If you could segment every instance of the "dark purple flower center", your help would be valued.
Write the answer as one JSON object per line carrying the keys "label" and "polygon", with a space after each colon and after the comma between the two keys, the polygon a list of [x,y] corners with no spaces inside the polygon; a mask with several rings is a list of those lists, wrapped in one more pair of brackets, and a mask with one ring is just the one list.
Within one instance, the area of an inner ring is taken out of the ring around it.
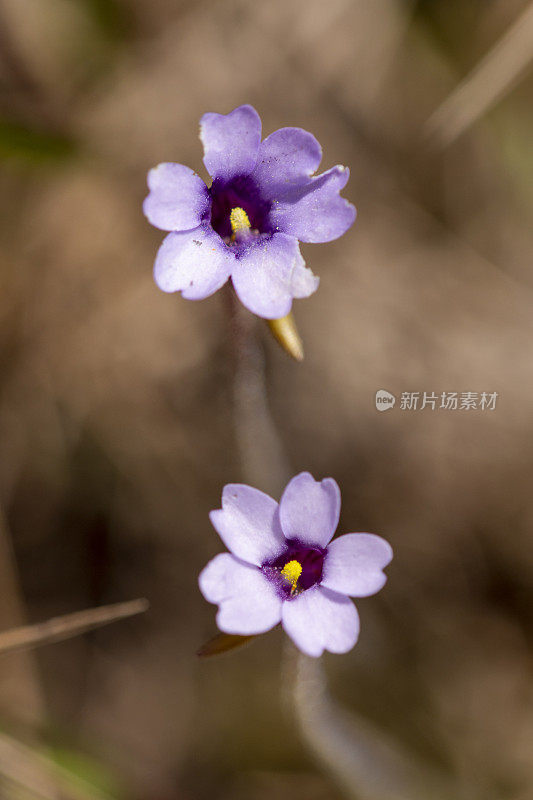
{"label": "dark purple flower center", "polygon": [[284,599],[289,599],[310,588],[322,580],[324,558],[328,550],[316,547],[310,547],[301,543],[297,540],[287,540],[287,547],[282,554],[270,562],[263,564],[262,569],[263,573],[276,584],[280,593]]}
{"label": "dark purple flower center", "polygon": [[271,203],[266,201],[262,198],[257,184],[248,176],[238,176],[225,183],[219,179],[215,179],[210,189],[212,199],[211,216],[211,226],[222,238],[230,242],[233,233],[230,218],[232,210],[236,208],[243,209],[249,219],[251,231],[256,231],[260,234],[270,234],[274,232],[269,218]]}

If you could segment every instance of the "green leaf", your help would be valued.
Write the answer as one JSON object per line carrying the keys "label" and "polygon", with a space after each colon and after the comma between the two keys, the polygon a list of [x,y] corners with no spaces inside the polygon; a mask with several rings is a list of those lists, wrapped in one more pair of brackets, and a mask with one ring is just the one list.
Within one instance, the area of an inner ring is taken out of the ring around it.
{"label": "green leaf", "polygon": [[85,755],[63,748],[56,747],[48,750],[48,756],[59,770],[63,785],[69,787],[76,797],[94,800],[118,800],[122,795],[116,781],[106,768],[95,760]]}
{"label": "green leaf", "polygon": [[77,147],[75,142],[63,134],[30,127],[20,123],[5,119],[0,119],[0,159],[9,160],[17,160],[27,162],[57,162],[71,157],[76,153]]}
{"label": "green leaf", "polygon": [[87,13],[92,20],[94,24],[106,38],[116,41],[119,41],[126,38],[130,35],[132,27],[132,15],[116,0],[77,0],[78,3],[85,8]]}

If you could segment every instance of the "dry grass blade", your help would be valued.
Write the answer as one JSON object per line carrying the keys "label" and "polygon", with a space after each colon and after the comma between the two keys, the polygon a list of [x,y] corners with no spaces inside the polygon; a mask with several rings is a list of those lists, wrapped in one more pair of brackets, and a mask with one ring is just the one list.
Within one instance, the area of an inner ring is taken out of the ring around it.
{"label": "dry grass blade", "polygon": [[54,762],[44,750],[26,745],[4,733],[0,733],[0,797],[5,800],[58,800],[58,796],[63,800],[111,800],[109,793],[89,783],[81,776],[73,773]]}
{"label": "dry grass blade", "polygon": [[431,116],[425,126],[425,136],[433,146],[444,147],[450,144],[462,134],[511,88],[533,60],[533,3],[530,3],[511,27],[488,53]]}
{"label": "dry grass blade", "polygon": [[90,609],[50,619],[45,622],[16,628],[0,634],[0,655],[15,651],[53,643],[76,636],[101,626],[105,625],[145,612],[149,606],[148,600],[141,598],[134,600]]}
{"label": "dry grass blade", "polygon": [[[15,718],[32,727],[41,725],[45,714],[45,704],[39,675],[32,653],[20,652],[0,666],[0,685],[2,689],[0,696],[0,714]],[[17,630],[27,622],[20,589],[18,572],[12,545],[12,538],[2,509],[0,509],[0,584],[1,588],[0,603],[0,630]]]}

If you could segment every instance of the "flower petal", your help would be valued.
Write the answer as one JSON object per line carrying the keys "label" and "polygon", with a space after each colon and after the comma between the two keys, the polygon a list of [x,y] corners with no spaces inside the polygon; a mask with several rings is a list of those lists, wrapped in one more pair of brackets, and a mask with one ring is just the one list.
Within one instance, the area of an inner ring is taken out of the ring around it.
{"label": "flower petal", "polygon": [[285,539],[279,522],[278,503],[268,495],[254,488],[240,484],[229,484],[224,487],[222,497],[222,509],[210,512],[210,520],[226,546],[235,556],[251,564],[260,565],[275,558],[285,546]]}
{"label": "flower petal", "polygon": [[303,186],[291,189],[284,195],[278,198],[271,212],[271,222],[281,231],[294,236],[303,242],[327,242],[342,236],[354,222],[356,215],[355,207],[338,194],[346,184],[349,177],[349,168],[337,166],[319,176],[312,178]]}
{"label": "flower petal", "polygon": [[295,185],[308,184],[311,175],[317,170],[321,160],[322,151],[319,143],[312,134],[302,129],[288,127],[277,130],[266,138],[261,144],[259,148],[257,163],[252,176],[261,189],[262,195],[268,199],[276,199]]}
{"label": "flower petal", "polygon": [[161,290],[168,292],[181,291],[185,298],[193,300],[202,299],[212,294],[224,284],[229,277],[234,258],[231,252],[216,233],[206,224],[189,231],[172,232],[166,236],[157,254],[154,267],[154,279]]}
{"label": "flower petal", "polygon": [[357,611],[351,600],[345,596],[320,586],[316,586],[304,592],[294,599],[285,601],[282,608],[282,624],[284,629],[299,649],[310,656],[317,657],[321,655],[324,649],[337,653],[346,653],[354,646],[358,638],[360,625]]}
{"label": "flower petal", "polygon": [[189,168],[180,164],[172,163],[162,163],[148,172],[148,186],[150,191],[143,204],[143,210],[150,223],[160,229],[168,231],[183,231],[195,228],[201,223],[202,218],[209,209],[211,200],[206,186],[203,180]]}
{"label": "flower petal", "polygon": [[290,310],[293,298],[307,297],[317,289],[319,280],[306,266],[299,250],[298,242],[294,237],[278,233],[271,237],[258,239],[237,259],[232,272],[232,279],[235,290],[242,303],[256,315],[269,319],[284,317]]}
{"label": "flower petal", "polygon": [[311,474],[307,472],[302,472],[291,480],[285,489],[280,502],[280,520],[283,533],[287,539],[296,539],[305,544],[313,546],[324,547],[329,543],[336,529],[339,520],[341,500],[339,487],[333,478],[327,478],[321,481],[315,481]]}
{"label": "flower petal", "polygon": [[390,562],[393,555],[391,546],[382,538],[376,535],[367,533],[350,533],[337,538],[329,544],[327,553],[324,563],[322,585],[335,591],[356,597],[366,597],[378,592],[386,582],[387,578],[382,571]]}
{"label": "flower petal", "polygon": [[204,147],[204,164],[212,177],[227,180],[237,175],[249,175],[255,167],[259,147],[261,139],[261,120],[256,110],[251,105],[242,105],[226,115],[211,113],[204,114],[200,122],[200,137]]}
{"label": "flower petal", "polygon": [[229,553],[223,553],[212,559],[200,574],[199,579],[200,590],[207,601],[220,605],[217,615],[217,624],[220,630],[230,634],[248,635],[266,632],[280,622],[282,601],[277,595],[274,586],[266,579],[258,568],[240,561]]}

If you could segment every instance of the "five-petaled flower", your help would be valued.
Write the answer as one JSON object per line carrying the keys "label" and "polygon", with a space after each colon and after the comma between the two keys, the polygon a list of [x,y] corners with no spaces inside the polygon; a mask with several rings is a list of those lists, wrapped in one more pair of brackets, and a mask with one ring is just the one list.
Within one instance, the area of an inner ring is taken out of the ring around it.
{"label": "five-petaled flower", "polygon": [[210,520],[230,552],[219,554],[209,562],[199,576],[200,589],[208,601],[219,605],[216,624],[225,633],[247,635],[263,633],[280,623],[299,649],[311,656],[320,656],[325,649],[335,653],[345,653],[355,645],[359,632],[359,617],[350,597],[366,597],[379,591],[387,580],[382,570],[392,559],[392,548],[383,538],[369,533],[350,533],[331,540],[338,524],[341,500],[339,487],[331,477],[318,482],[306,471],[289,481],[279,504],[260,490],[244,485],[227,485],[222,492],[222,509],[211,511]]}
{"label": "five-petaled flower", "polygon": [[336,166],[320,175],[313,176],[321,161],[321,147],[313,135],[299,128],[281,128],[261,141],[261,119],[252,105],[242,105],[226,115],[207,113],[201,118],[200,135],[204,148],[204,163],[213,180],[209,188],[193,170],[177,163],[162,163],[148,173],[149,193],[144,202],[144,213],[153,226],[169,232],[159,249],[154,266],[155,281],[166,292],[180,291],[185,298],[195,300],[206,298],[224,285],[230,276],[237,294],[243,304],[254,313],[268,319],[280,318],[289,313],[294,298],[309,297],[318,287],[318,279],[306,266],[299,249],[299,242],[328,242],[341,236],[355,222],[355,208],[339,195],[350,175],[347,168]]}

